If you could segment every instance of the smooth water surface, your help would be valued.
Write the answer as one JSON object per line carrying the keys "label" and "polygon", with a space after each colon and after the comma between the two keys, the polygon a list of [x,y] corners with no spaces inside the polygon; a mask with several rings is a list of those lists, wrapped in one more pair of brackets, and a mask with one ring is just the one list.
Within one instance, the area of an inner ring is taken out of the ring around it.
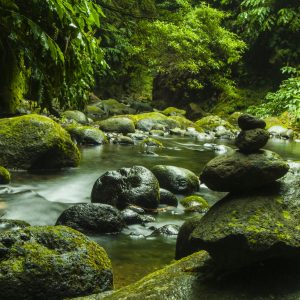
{"label": "smooth water surface", "polygon": [[[14,172],[12,185],[0,187],[0,211],[4,218],[25,220],[32,225],[54,225],[61,212],[75,203],[89,202],[91,190],[96,179],[107,171],[124,167],[130,167],[134,165],[141,165],[149,167],[159,164],[173,165],[189,169],[199,174],[206,163],[220,153],[213,150],[207,142],[198,142],[190,138],[177,137],[175,138],[170,137],[161,139],[165,146],[165,150],[157,151],[156,155],[142,154],[139,146],[106,145],[94,147],[82,148],[82,159],[80,167],[49,174],[30,174],[26,172]],[[151,226],[160,227],[166,224],[174,224],[181,225],[185,219],[192,216],[184,213],[181,206],[155,215],[156,222],[147,224],[147,227],[136,225],[126,229],[118,235],[94,236],[90,237],[95,240],[106,249],[113,263],[115,280],[115,286],[119,287],[137,280],[146,274],[160,268],[171,261],[174,257],[176,238],[154,238],[146,237],[152,232],[147,228]],[[267,148],[277,152],[287,159],[293,161],[300,160],[300,143],[280,141],[270,141]],[[206,187],[201,187],[200,193],[211,205],[220,198],[223,194],[210,191]],[[219,140],[213,142],[230,146],[231,142]]]}

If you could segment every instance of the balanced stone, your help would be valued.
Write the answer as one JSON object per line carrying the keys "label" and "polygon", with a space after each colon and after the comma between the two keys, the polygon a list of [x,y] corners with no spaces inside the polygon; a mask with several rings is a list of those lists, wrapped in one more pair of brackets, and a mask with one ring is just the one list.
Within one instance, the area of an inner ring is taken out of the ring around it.
{"label": "balanced stone", "polygon": [[159,184],[156,178],[151,171],[144,167],[140,166],[134,166],[131,168],[124,168],[114,171],[109,171],[98,178],[93,187],[91,197],[92,202],[95,202],[109,204],[120,209],[126,208],[128,205],[133,204],[144,208],[153,209],[157,208],[159,201]]}
{"label": "balanced stone", "polygon": [[238,119],[238,123],[239,127],[243,130],[247,130],[259,128],[264,129],[266,126],[266,122],[253,116],[248,114],[242,114]]}
{"label": "balanced stone", "polygon": [[243,130],[240,132],[235,141],[236,146],[240,149],[241,152],[246,153],[251,153],[255,152],[261,148],[265,146],[268,141],[269,137],[269,133],[265,130],[260,128],[256,128],[258,129]]}
{"label": "balanced stone", "polygon": [[[194,251],[203,249],[208,251],[218,265],[227,268],[231,268],[240,267],[247,264],[272,258],[295,258],[299,260],[300,254],[300,207],[299,203],[300,195],[300,179],[299,174],[290,172],[273,187],[260,189],[249,192],[230,194],[215,204],[202,219],[199,220],[190,236],[191,250]],[[181,242],[186,240],[181,237]],[[183,252],[189,253],[186,249]]]}
{"label": "balanced stone", "polygon": [[257,152],[247,155],[237,151],[232,154],[225,154],[217,157],[210,161],[204,168],[200,177],[201,182],[207,185],[207,187],[215,191],[230,192],[248,190],[267,185],[284,176],[289,171],[289,165],[276,153],[266,150],[261,150]]}

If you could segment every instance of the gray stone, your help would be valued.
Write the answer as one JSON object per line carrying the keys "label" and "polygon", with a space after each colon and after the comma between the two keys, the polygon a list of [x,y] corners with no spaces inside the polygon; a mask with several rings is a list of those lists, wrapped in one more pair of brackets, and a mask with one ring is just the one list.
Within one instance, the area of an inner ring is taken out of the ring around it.
{"label": "gray stone", "polygon": [[171,192],[165,189],[160,188],[160,204],[162,204],[177,207],[178,205],[178,201],[175,195]]}
{"label": "gray stone", "polygon": [[130,133],[134,133],[135,131],[135,127],[133,121],[128,118],[124,117],[116,117],[112,118],[109,118],[109,119],[98,122],[99,126],[100,129],[106,132],[116,132],[125,134]]}

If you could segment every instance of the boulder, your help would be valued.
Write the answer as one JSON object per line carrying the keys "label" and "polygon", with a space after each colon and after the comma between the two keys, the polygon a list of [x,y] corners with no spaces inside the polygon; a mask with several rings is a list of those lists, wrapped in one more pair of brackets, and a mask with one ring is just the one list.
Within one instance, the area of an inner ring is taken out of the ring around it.
{"label": "boulder", "polygon": [[122,103],[114,99],[106,99],[108,100],[103,100],[101,101],[101,105],[105,113],[110,116],[126,114],[133,113],[136,111],[134,110]]}
{"label": "boulder", "polygon": [[186,115],[186,111],[182,109],[179,109],[175,107],[169,107],[165,109],[162,111],[162,115],[163,114],[167,116],[184,116]]}
{"label": "boulder", "polygon": [[209,252],[215,261],[220,267],[228,269],[241,267],[258,261],[262,261],[273,258],[283,258],[299,260],[300,254],[300,178],[299,174],[292,170],[275,185],[255,190],[245,192],[230,194],[217,203],[203,216],[190,236],[190,241],[192,245],[192,249],[203,249]]}
{"label": "boulder", "polygon": [[30,224],[22,220],[3,219],[2,219],[0,219],[0,232],[6,231],[9,230],[17,230],[22,228],[29,227],[30,225]]}
{"label": "boulder", "polygon": [[28,115],[0,120],[0,165],[10,168],[29,169],[59,169],[65,167],[74,167],[78,165],[80,160],[80,153],[76,146],[72,141],[68,133],[58,124],[47,117],[36,115]]}
{"label": "boulder", "polygon": [[238,126],[243,130],[257,129],[258,128],[264,129],[266,126],[266,124],[264,120],[260,119],[248,114],[242,114],[238,119]]}
{"label": "boulder", "polygon": [[116,132],[125,134],[130,133],[134,133],[135,131],[135,127],[133,121],[128,118],[124,117],[116,117],[112,118],[109,118],[109,119],[98,122],[99,126],[100,129],[106,132]]}
{"label": "boulder", "polygon": [[131,208],[127,208],[123,210],[122,209],[121,214],[122,216],[124,221],[127,225],[140,224],[144,225],[145,223],[154,222],[155,222],[155,218],[152,218],[154,217],[147,215],[142,214],[144,213],[139,213],[139,212]]}
{"label": "boulder", "polygon": [[200,196],[196,195],[192,195],[182,199],[180,202],[182,206],[184,206],[186,211],[196,211],[200,213],[206,213],[209,208],[210,207],[206,200]]}
{"label": "boulder", "polygon": [[104,249],[80,233],[70,228],[62,226],[46,226],[42,227],[28,227],[14,231],[8,231],[0,234],[0,254],[1,258],[0,265],[0,298],[4,300],[13,299],[61,299],[86,295],[93,293],[99,293],[113,288],[113,279],[111,263]]}
{"label": "boulder", "polygon": [[241,152],[246,153],[251,153],[255,152],[264,147],[267,143],[269,138],[269,134],[266,130],[259,128],[255,129],[247,130],[242,130],[237,137],[235,141],[235,145],[239,148]]}
{"label": "boulder", "polygon": [[64,128],[68,131],[72,138],[76,140],[79,144],[96,145],[104,144],[108,143],[107,139],[104,133],[100,130],[91,126],[85,126],[73,124],[67,126]]}
{"label": "boulder", "polygon": [[127,136],[126,136],[121,135],[117,137],[114,141],[114,143],[125,145],[134,145],[134,141],[131,137]]}
{"label": "boulder", "polygon": [[117,233],[121,231],[124,227],[124,223],[121,215],[119,211],[115,208],[109,205],[105,204],[95,204],[86,203],[75,205],[65,210],[59,217],[55,225],[62,225],[67,226],[84,233],[98,233],[102,234],[109,233]]}
{"label": "boulder", "polygon": [[94,121],[98,121],[104,118],[106,115],[105,111],[100,107],[95,105],[90,105],[86,107],[86,109],[87,117],[91,118]]}
{"label": "boulder", "polygon": [[209,188],[216,191],[229,192],[236,191],[251,190],[251,189],[267,185],[284,176],[289,171],[289,165],[276,153],[266,150],[259,150],[258,152],[251,154],[244,154],[238,151],[218,156],[207,163],[200,176],[200,181],[205,184]]}
{"label": "boulder", "polygon": [[183,194],[190,194],[199,190],[199,180],[197,176],[191,171],[187,169],[174,166],[156,165],[151,169],[154,174],[159,181],[160,187],[168,190],[174,193]]}
{"label": "boulder", "polygon": [[178,232],[180,227],[177,225],[169,224],[167,224],[163,226],[154,230],[150,237],[163,236],[165,237],[176,236],[178,235]]}
{"label": "boulder", "polygon": [[234,127],[228,122],[222,119],[218,116],[214,115],[209,115],[195,122],[196,126],[197,126],[206,130],[211,131],[215,130],[218,126],[222,126],[227,130],[234,130]]}
{"label": "boulder", "polygon": [[6,184],[10,183],[11,179],[11,176],[9,171],[3,167],[0,166],[0,184]]}
{"label": "boulder", "polygon": [[277,125],[269,128],[268,131],[271,136],[279,138],[283,138],[292,139],[294,134],[293,131],[293,130],[286,128],[282,126]]}
{"label": "boulder", "polygon": [[175,195],[171,192],[165,189],[161,188],[160,187],[159,193],[160,191],[160,204],[171,206],[177,207],[178,205],[178,201]]}
{"label": "boulder", "polygon": [[62,116],[69,120],[72,120],[78,122],[76,123],[84,124],[88,124],[89,122],[87,117],[83,112],[76,110],[72,111],[67,111],[63,112]]}
{"label": "boulder", "polygon": [[130,204],[132,204],[149,209],[156,209],[159,203],[159,183],[153,173],[144,167],[140,166],[134,166],[131,168],[124,168],[114,171],[109,171],[98,178],[93,187],[91,197],[92,202],[96,202],[109,204],[120,209],[125,208]]}

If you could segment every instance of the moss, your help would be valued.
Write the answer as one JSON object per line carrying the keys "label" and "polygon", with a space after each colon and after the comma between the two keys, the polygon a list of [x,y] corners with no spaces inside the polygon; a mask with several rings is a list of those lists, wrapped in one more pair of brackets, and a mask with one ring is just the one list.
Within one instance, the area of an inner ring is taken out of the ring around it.
{"label": "moss", "polygon": [[140,148],[141,146],[142,150],[145,150],[145,148],[150,147],[155,147],[159,149],[162,149],[164,147],[163,144],[163,143],[156,139],[148,137],[149,138],[144,139],[140,144]]}
{"label": "moss", "polygon": [[0,184],[8,184],[11,180],[11,176],[8,170],[3,167],[0,166]]}
{"label": "moss", "polygon": [[161,112],[161,113],[167,116],[182,116],[186,115],[186,111],[181,109],[179,109],[175,107],[169,107],[165,109]]}
{"label": "moss", "polygon": [[196,195],[193,195],[186,197],[181,200],[180,203],[185,207],[190,207],[193,202],[198,204],[198,205],[205,210],[209,209],[210,206],[209,205],[205,199],[200,196]]}
{"label": "moss", "polygon": [[291,218],[290,213],[289,212],[284,210],[283,212],[282,210],[282,212],[284,219],[290,220]]}
{"label": "moss", "polygon": [[219,126],[223,126],[227,129],[230,130],[234,130],[234,127],[228,122],[215,115],[209,115],[211,116],[207,116],[195,122],[196,125],[206,130],[213,130],[217,127]]}

